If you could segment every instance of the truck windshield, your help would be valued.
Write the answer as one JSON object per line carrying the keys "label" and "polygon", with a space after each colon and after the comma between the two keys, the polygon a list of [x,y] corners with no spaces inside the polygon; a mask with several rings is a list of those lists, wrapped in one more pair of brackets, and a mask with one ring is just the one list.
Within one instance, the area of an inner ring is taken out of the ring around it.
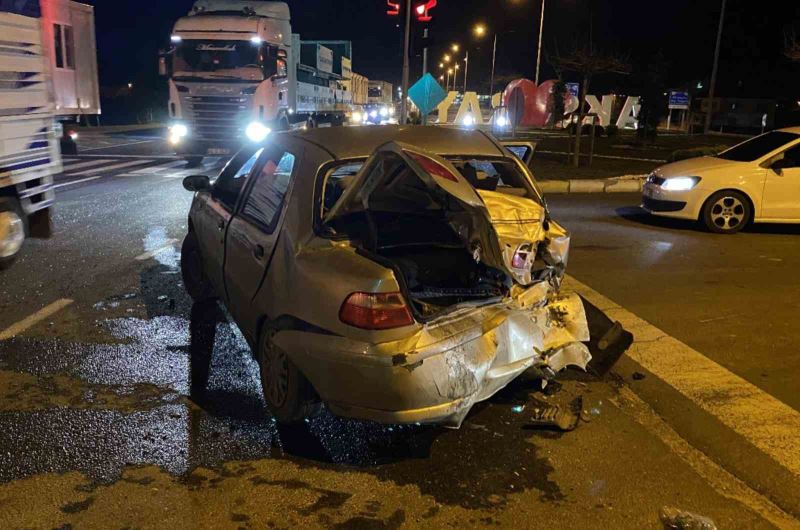
{"label": "truck windshield", "polygon": [[197,73],[213,73],[227,77],[241,77],[250,80],[264,80],[263,64],[269,51],[268,46],[261,46],[248,41],[204,40],[185,40],[176,49],[174,66],[176,73],[192,74]]}

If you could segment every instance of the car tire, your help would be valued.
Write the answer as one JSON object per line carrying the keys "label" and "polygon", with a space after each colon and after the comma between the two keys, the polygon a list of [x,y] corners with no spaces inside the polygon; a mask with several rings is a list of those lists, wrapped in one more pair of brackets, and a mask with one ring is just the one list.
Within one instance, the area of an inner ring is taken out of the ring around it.
{"label": "car tire", "polygon": [[735,234],[745,228],[753,219],[753,211],[749,199],[741,192],[729,190],[715,193],[704,204],[701,214],[701,219],[706,228],[713,233],[724,234]]}
{"label": "car tire", "polygon": [[184,286],[187,292],[194,302],[204,302],[212,300],[215,298],[212,286],[204,271],[202,257],[195,232],[191,231],[185,238],[182,246],[181,259],[181,269]]}
{"label": "car tire", "polygon": [[15,197],[8,197],[0,196],[0,239],[0,270],[4,270],[10,267],[18,255],[23,245],[28,233],[28,229],[27,218],[23,211],[19,202]]}
{"label": "car tire", "polygon": [[319,415],[322,410],[322,404],[312,385],[284,351],[274,344],[273,339],[278,330],[269,326],[262,332],[258,347],[258,356],[263,394],[268,407],[276,420],[282,424],[296,424]]}

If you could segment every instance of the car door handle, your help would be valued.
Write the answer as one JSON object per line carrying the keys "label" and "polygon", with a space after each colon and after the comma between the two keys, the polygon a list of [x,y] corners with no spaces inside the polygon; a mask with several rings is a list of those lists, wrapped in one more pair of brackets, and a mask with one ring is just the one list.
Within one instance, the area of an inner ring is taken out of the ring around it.
{"label": "car door handle", "polygon": [[265,250],[263,246],[258,244],[254,246],[253,250],[253,254],[256,259],[260,260],[264,258],[265,254]]}

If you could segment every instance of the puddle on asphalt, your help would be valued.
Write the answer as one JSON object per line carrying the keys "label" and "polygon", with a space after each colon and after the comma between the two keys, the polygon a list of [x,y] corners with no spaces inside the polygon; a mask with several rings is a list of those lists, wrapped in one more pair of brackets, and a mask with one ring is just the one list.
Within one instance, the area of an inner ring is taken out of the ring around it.
{"label": "puddle on asphalt", "polygon": [[[15,400],[37,395],[29,408],[0,408],[0,459],[0,483],[41,473],[79,471],[99,484],[117,481],[127,466],[155,465],[189,482],[196,467],[218,469],[228,462],[270,458],[289,458],[301,466],[360,470],[401,485],[412,484],[441,503],[474,508],[504,505],[508,495],[530,489],[538,490],[545,499],[557,501],[564,498],[556,483],[549,478],[553,469],[545,458],[537,454],[535,439],[560,435],[524,431],[525,415],[515,412],[520,404],[528,403],[533,383],[517,380],[487,403],[476,405],[461,430],[453,431],[427,426],[389,426],[334,417],[328,413],[293,428],[278,426],[267,411],[261,392],[258,366],[241,334],[229,323],[218,306],[193,306],[181,317],[182,308],[190,308],[184,294],[161,289],[161,277],[171,269],[161,263],[142,276],[142,294],[134,298],[123,295],[109,300],[123,304],[114,310],[95,309],[97,316],[125,314],[125,304],[145,304],[147,318],[113,317],[99,323],[112,341],[88,344],[49,338],[20,338],[0,343],[0,371],[5,376],[39,380],[36,393],[22,385]],[[55,399],[71,381],[76,388],[67,398]],[[177,312],[164,305],[164,295],[177,300]]]}

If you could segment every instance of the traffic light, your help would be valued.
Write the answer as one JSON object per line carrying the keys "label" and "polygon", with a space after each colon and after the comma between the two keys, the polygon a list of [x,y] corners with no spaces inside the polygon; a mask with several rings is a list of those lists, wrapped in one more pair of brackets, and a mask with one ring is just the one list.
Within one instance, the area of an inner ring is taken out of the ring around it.
{"label": "traffic light", "polygon": [[387,5],[389,9],[387,11],[387,15],[392,16],[398,16],[400,13],[400,9],[401,7],[398,1],[387,0]]}
{"label": "traffic light", "polygon": [[437,6],[438,0],[427,0],[427,1],[417,5],[416,4],[415,11],[418,21],[423,22],[430,22],[433,17],[429,14],[429,10],[434,8]]}

